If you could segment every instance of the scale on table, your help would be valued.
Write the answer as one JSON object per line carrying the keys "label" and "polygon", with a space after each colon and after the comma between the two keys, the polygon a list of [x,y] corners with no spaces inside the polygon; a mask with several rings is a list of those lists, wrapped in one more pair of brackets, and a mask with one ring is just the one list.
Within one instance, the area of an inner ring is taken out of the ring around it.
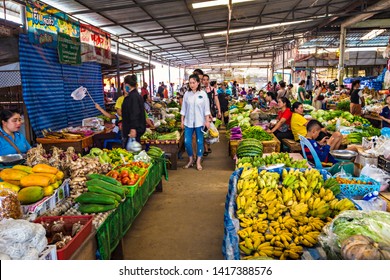
{"label": "scale on table", "polygon": [[348,150],[334,150],[329,152],[334,158],[340,162],[340,168],[342,168],[344,164],[345,165],[352,162],[353,163],[358,155],[358,153],[354,151]]}

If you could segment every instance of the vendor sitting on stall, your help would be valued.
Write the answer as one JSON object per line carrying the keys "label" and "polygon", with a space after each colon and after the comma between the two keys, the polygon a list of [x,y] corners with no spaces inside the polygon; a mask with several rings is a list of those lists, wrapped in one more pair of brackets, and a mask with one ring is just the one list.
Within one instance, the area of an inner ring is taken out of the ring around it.
{"label": "vendor sitting on stall", "polygon": [[[317,142],[316,140],[320,133],[322,128],[320,122],[316,120],[310,120],[307,124],[307,133],[306,137],[312,145],[317,154],[318,157],[322,163],[336,163],[337,161],[330,155],[330,151],[335,149],[335,138],[330,137],[324,137],[321,141]],[[308,161],[314,164],[314,158],[308,147],[305,147],[305,150]]]}
{"label": "vendor sitting on stall", "polygon": [[385,127],[390,127],[390,94],[385,97],[385,102],[386,104],[383,108],[379,116],[382,120],[382,128]]}
{"label": "vendor sitting on stall", "polygon": [[0,155],[18,154],[22,154],[26,153],[31,147],[23,134],[19,132],[22,124],[22,119],[20,113],[16,111],[4,110],[0,112],[1,127],[0,128]]}
{"label": "vendor sitting on stall", "polygon": [[[307,133],[307,124],[310,121],[303,117],[304,113],[303,105],[299,102],[295,102],[292,107],[292,112],[293,112],[291,120],[291,129],[294,136],[295,141],[299,142],[299,135],[306,137]],[[328,138],[333,137],[334,139],[334,149],[338,149],[341,145],[343,138],[340,132],[333,132],[333,134],[329,133],[324,126],[320,123],[321,129],[319,134],[315,140],[320,141],[326,137]]]}

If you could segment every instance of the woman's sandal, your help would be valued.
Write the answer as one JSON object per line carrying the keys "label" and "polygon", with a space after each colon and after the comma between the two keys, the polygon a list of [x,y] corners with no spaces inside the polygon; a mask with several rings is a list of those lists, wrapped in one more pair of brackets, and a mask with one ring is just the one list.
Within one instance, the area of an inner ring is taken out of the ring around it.
{"label": "woman's sandal", "polygon": [[199,172],[200,171],[203,169],[202,166],[198,166],[198,164],[196,168]]}
{"label": "woman's sandal", "polygon": [[193,162],[189,162],[187,165],[183,166],[183,169],[187,169],[194,166],[195,162],[196,161],[192,161]]}

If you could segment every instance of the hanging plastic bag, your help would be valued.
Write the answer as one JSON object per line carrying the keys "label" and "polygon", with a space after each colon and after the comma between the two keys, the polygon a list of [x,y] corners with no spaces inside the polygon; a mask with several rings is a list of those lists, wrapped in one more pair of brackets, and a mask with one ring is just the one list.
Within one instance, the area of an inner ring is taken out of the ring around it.
{"label": "hanging plastic bag", "polygon": [[380,186],[380,191],[384,191],[388,188],[389,184],[388,183],[390,179],[390,174],[379,168],[374,165],[365,165],[361,171],[361,175],[363,175],[371,178],[375,180],[380,183],[381,187]]}

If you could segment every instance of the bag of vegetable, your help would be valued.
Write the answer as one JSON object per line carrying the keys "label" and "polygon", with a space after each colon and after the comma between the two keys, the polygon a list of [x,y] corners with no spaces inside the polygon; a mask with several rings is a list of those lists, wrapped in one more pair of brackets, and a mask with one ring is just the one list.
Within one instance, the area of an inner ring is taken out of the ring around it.
{"label": "bag of vegetable", "polygon": [[341,250],[341,246],[342,242],[351,236],[360,234],[372,238],[375,242],[379,242],[390,245],[390,231],[388,230],[390,227],[390,213],[381,211],[344,211],[335,217],[333,221],[324,227],[320,236],[319,237],[319,242],[327,254],[327,259],[342,259]]}

